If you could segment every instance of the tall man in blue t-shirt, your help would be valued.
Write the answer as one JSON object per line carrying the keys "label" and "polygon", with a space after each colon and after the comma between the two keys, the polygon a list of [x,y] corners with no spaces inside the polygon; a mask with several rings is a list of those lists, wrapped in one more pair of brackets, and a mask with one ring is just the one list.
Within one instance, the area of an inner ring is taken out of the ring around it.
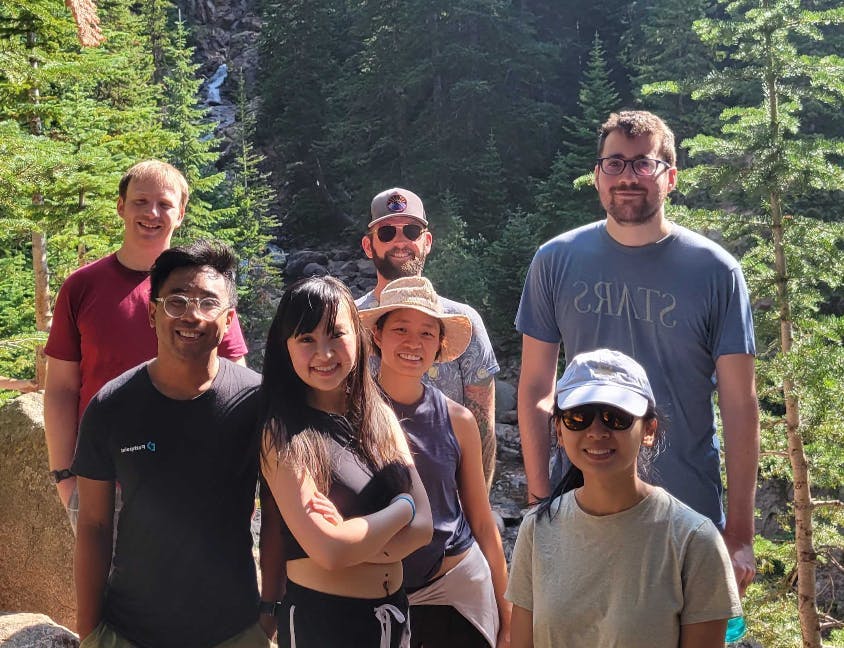
{"label": "tall man in blue t-shirt", "polygon": [[[647,111],[627,111],[612,115],[601,128],[594,182],[608,218],[562,234],[540,246],[530,266],[515,324],[523,336],[518,412],[529,493],[532,498],[549,495],[549,415],[553,406],[554,380],[561,343],[567,358],[601,347],[615,348],[637,359],[647,370],[659,407],[668,420],[667,447],[655,463],[656,479],[674,495],[710,519],[722,530],[742,593],[755,574],[752,544],[754,533],[753,512],[758,459],[759,427],[754,372],[755,348],[751,308],[739,262],[712,241],[665,219],[664,202],[676,181],[674,135],[662,120]],[[712,396],[716,389],[723,426],[729,494],[726,518],[721,505],[722,489]]]}

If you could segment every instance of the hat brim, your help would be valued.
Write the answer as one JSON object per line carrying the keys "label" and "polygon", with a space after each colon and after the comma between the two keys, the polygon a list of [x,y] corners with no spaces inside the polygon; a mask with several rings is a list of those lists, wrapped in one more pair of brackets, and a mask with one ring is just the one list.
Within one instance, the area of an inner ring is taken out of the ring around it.
{"label": "hat brim", "polygon": [[367,226],[368,230],[382,222],[393,218],[402,217],[413,219],[422,225],[427,228],[429,222],[423,217],[408,213],[396,213],[382,216],[378,218],[371,220]]}
{"label": "hat brim", "polygon": [[472,334],[472,326],[471,321],[466,315],[440,313],[421,306],[410,304],[389,304],[359,311],[360,318],[364,326],[373,331],[379,318],[387,313],[402,309],[412,309],[426,314],[442,322],[444,330],[444,336],[441,343],[440,354],[435,362],[449,362],[457,359],[464,353],[470,342]]}
{"label": "hat brim", "polygon": [[563,410],[587,404],[598,403],[610,405],[621,409],[637,417],[643,416],[648,410],[650,404],[647,398],[635,392],[620,386],[602,384],[600,385],[583,385],[559,392],[556,397],[558,407]]}

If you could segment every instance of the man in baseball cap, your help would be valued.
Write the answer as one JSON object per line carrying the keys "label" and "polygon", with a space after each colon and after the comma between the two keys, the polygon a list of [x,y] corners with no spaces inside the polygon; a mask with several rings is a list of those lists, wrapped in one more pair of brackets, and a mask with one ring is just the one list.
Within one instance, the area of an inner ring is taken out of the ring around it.
{"label": "man in baseball cap", "polygon": [[[417,194],[404,188],[394,187],[379,193],[372,199],[369,222],[361,243],[366,256],[372,260],[378,276],[375,288],[355,301],[360,310],[378,307],[381,292],[389,282],[402,277],[421,276],[427,256],[432,248],[433,240],[423,202]],[[491,484],[495,466],[496,441],[494,427],[494,375],[499,369],[487,332],[479,314],[470,306],[439,296],[445,313],[466,315],[471,320],[473,332],[468,348],[459,358],[451,362],[435,364],[424,378],[427,383],[437,387],[450,398],[468,408],[476,418],[481,435],[483,450],[484,472],[488,488]]]}

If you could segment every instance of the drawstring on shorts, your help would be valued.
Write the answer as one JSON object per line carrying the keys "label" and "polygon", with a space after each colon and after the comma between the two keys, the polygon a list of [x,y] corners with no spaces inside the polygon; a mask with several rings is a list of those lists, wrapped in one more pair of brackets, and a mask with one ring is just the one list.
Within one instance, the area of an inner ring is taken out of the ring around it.
{"label": "drawstring on shorts", "polygon": [[409,624],[405,624],[406,618],[405,614],[395,606],[391,604],[383,604],[378,606],[374,610],[374,614],[381,626],[381,633],[380,648],[390,648],[391,642],[392,625],[390,615],[400,624],[404,624],[400,646],[402,648],[409,646]]}

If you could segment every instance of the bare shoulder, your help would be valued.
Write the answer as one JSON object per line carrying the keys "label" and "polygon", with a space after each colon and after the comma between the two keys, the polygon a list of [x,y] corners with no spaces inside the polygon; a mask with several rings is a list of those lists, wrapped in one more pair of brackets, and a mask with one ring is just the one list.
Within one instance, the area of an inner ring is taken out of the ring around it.
{"label": "bare shoulder", "polygon": [[447,397],[446,398],[448,413],[453,425],[462,424],[476,424],[475,418],[471,411],[466,407]]}
{"label": "bare shoulder", "polygon": [[474,445],[480,445],[480,433],[478,425],[474,415],[469,409],[457,403],[450,399],[446,398],[449,416],[451,421],[452,428],[459,443],[465,450],[467,443]]}

